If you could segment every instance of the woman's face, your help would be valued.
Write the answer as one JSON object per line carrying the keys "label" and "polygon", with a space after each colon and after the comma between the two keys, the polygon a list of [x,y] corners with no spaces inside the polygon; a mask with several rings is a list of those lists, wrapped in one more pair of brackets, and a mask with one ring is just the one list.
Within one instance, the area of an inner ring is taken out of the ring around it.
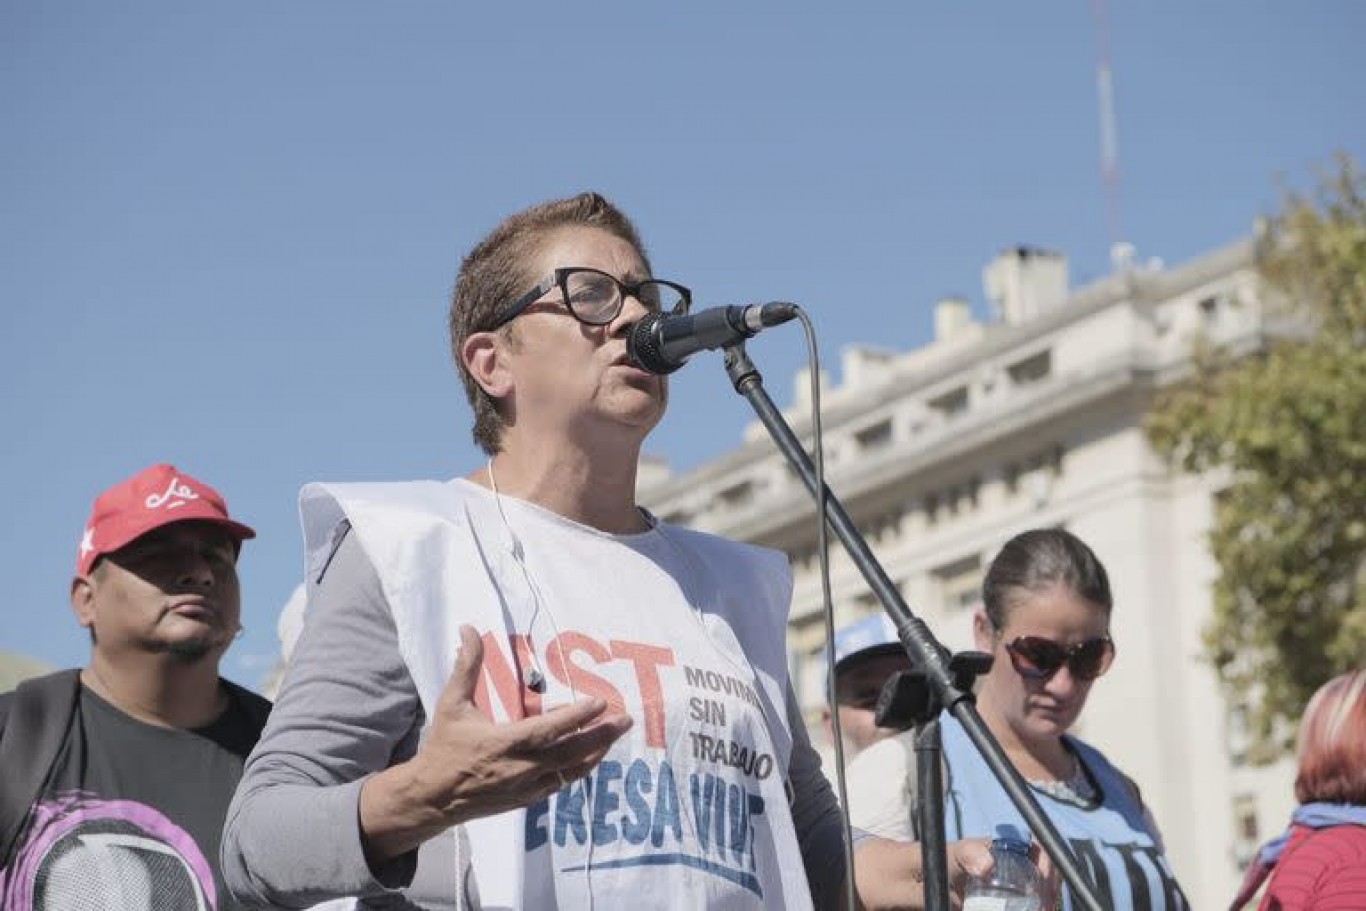
{"label": "woman's face", "polygon": [[1059,737],[1073,725],[1083,708],[1094,680],[1077,679],[1066,662],[1050,675],[1035,679],[1019,674],[1006,647],[1021,637],[1037,637],[1067,648],[1108,635],[1108,617],[1101,606],[1089,602],[1065,585],[1057,584],[1045,591],[1020,593],[1006,606],[1004,628],[996,631],[983,611],[977,613],[974,626],[978,649],[993,654],[993,667],[984,679],[978,702],[989,704],[993,714],[1005,722],[1020,740],[1033,741]]}
{"label": "woman's face", "polygon": [[[649,312],[638,298],[628,295],[618,316],[607,326],[589,326],[577,320],[567,311],[557,288],[517,319],[517,345],[508,352],[507,363],[513,377],[515,414],[528,428],[555,435],[577,433],[599,441],[618,428],[637,441],[659,422],[667,404],[667,380],[635,366],[626,356],[627,328]],[[595,227],[574,226],[560,229],[546,237],[535,274],[546,275],[561,267],[589,267],[632,284],[651,277],[642,257],[628,241]]]}

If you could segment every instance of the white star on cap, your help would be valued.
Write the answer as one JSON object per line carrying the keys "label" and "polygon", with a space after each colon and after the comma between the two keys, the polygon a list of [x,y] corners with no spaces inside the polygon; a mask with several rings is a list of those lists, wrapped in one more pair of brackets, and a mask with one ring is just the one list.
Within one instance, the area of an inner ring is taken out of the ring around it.
{"label": "white star on cap", "polygon": [[88,527],[84,530],[80,546],[80,551],[83,557],[96,550],[93,543],[93,528]]}

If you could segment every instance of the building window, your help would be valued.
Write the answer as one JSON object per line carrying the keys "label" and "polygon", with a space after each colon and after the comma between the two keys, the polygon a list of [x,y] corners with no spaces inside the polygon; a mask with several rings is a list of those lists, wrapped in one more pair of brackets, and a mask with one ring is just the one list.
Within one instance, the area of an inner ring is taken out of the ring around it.
{"label": "building window", "polygon": [[1059,443],[1020,462],[1007,463],[1000,472],[1006,494],[1012,496],[1020,492],[1022,484],[1029,495],[1038,503],[1046,502],[1055,483],[1062,476],[1065,447]]}
{"label": "building window", "polygon": [[933,410],[945,417],[953,417],[966,411],[968,407],[968,390],[965,385],[952,390],[929,401],[928,406]]}
{"label": "building window", "polygon": [[1065,447],[1061,444],[1057,444],[1049,450],[1047,462],[1050,469],[1055,477],[1061,477],[1063,470],[1063,461],[1065,453]]}
{"label": "building window", "polygon": [[751,481],[744,481],[724,489],[717,495],[717,499],[727,508],[737,508],[746,504],[753,498],[754,486]]}
{"label": "building window", "polygon": [[945,612],[950,615],[972,610],[980,603],[980,589],[982,574],[980,556],[972,555],[940,567],[932,573],[942,606]]}
{"label": "building window", "polygon": [[1249,706],[1244,702],[1237,702],[1229,708],[1227,718],[1227,746],[1231,763],[1235,768],[1247,765],[1249,748],[1252,741],[1250,726]]}
{"label": "building window", "polygon": [[886,538],[895,534],[899,531],[902,515],[900,509],[885,512],[875,516],[866,522],[865,533],[868,538],[881,542]]}
{"label": "building window", "polygon": [[862,619],[874,614],[881,609],[877,596],[871,591],[863,591],[851,598],[852,612],[855,620]]}
{"label": "building window", "polygon": [[824,645],[819,645],[814,648],[804,650],[794,649],[789,652],[790,670],[797,691],[798,705],[819,707],[825,705],[826,699],[824,687],[825,679],[822,670],[825,664]]}
{"label": "building window", "polygon": [[884,447],[892,442],[892,422],[888,419],[855,433],[856,442],[861,449],[868,450]]}
{"label": "building window", "polygon": [[819,554],[815,547],[807,547],[789,552],[789,561],[796,571],[805,571],[814,568],[818,563]]}
{"label": "building window", "polygon": [[1259,835],[1259,823],[1255,796],[1251,794],[1240,794],[1235,796],[1233,801],[1234,827],[1233,852],[1235,862],[1240,869],[1245,868],[1255,856],[1260,842]]}
{"label": "building window", "polygon": [[1015,385],[1026,385],[1044,380],[1051,374],[1051,350],[1045,350],[1015,363],[1007,368],[1008,374]]}

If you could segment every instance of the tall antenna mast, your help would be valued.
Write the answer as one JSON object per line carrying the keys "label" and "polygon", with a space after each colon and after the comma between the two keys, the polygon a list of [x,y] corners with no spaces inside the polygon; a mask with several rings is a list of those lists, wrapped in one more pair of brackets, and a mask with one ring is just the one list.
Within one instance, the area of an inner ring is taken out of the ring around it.
{"label": "tall antenna mast", "polygon": [[1119,192],[1118,139],[1113,90],[1113,80],[1110,59],[1108,15],[1105,0],[1093,0],[1092,7],[1096,29],[1097,53],[1097,87],[1100,119],[1101,173],[1105,194],[1109,237],[1112,256],[1124,241],[1120,215]]}

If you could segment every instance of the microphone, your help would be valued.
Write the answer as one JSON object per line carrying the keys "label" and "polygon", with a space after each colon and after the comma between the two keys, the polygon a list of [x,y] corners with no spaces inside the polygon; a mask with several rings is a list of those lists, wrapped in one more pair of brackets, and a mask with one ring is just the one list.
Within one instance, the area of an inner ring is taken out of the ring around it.
{"label": "microphone", "polygon": [[649,372],[662,375],[671,373],[683,366],[691,356],[699,351],[719,348],[751,337],[764,328],[779,325],[796,317],[798,306],[784,301],[742,306],[716,307],[685,315],[651,313],[630,327],[627,338],[627,357],[637,366]]}

